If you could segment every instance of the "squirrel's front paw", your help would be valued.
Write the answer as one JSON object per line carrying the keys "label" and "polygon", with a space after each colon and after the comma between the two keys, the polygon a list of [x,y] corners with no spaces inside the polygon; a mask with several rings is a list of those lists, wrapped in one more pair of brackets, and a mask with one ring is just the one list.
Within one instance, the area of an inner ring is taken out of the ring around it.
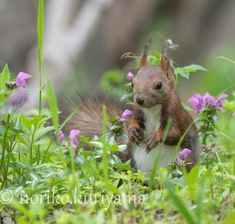
{"label": "squirrel's front paw", "polygon": [[128,137],[131,142],[138,144],[142,141],[144,136],[144,132],[142,128],[135,126],[133,127],[131,127],[128,132]]}
{"label": "squirrel's front paw", "polygon": [[157,132],[151,135],[145,142],[146,142],[146,147],[147,145],[146,149],[147,155],[152,149],[153,148],[158,144],[156,143],[158,143],[162,141],[162,133],[161,131],[157,131]]}

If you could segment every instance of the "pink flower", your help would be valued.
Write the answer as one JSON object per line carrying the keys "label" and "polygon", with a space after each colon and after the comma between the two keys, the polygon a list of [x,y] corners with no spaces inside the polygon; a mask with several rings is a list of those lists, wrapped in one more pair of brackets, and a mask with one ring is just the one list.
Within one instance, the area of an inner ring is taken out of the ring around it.
{"label": "pink flower", "polygon": [[16,79],[16,83],[17,87],[27,88],[26,87],[26,80],[32,77],[31,75],[23,72],[21,72],[17,75]]}
{"label": "pink flower", "polygon": [[17,106],[21,106],[27,101],[28,97],[26,92],[25,89],[21,88],[20,88],[16,90],[11,96],[9,100],[9,105],[16,107]]}
{"label": "pink flower", "polygon": [[191,97],[188,99],[188,103],[194,108],[196,113],[199,113],[203,107],[203,97],[198,93],[195,94]]}
{"label": "pink flower", "polygon": [[73,145],[73,149],[74,147],[76,149],[79,144],[78,137],[80,133],[80,130],[74,129],[70,131],[69,137]]}
{"label": "pink flower", "polygon": [[210,95],[207,91],[202,97],[202,100],[203,106],[214,106],[215,104],[215,100],[216,100],[214,96]]}
{"label": "pink flower", "polygon": [[203,96],[198,93],[194,94],[191,98],[189,98],[188,102],[194,109],[196,113],[200,113],[201,110],[205,107],[215,107],[220,110],[222,110],[223,109],[224,99],[228,97],[228,95],[224,93],[223,93],[217,98],[216,98],[208,93],[207,91]]}
{"label": "pink flower", "polygon": [[134,74],[132,72],[128,72],[127,77],[129,81],[130,79],[130,81],[134,78]]}
{"label": "pink flower", "polygon": [[130,116],[132,116],[132,111],[128,109],[124,110],[124,111],[119,119],[121,122],[127,121]]}
{"label": "pink flower", "polygon": [[184,161],[186,158],[191,152],[191,150],[186,148],[182,150],[179,152],[179,159],[180,161]]}
{"label": "pink flower", "polygon": [[222,93],[216,100],[216,102],[215,102],[218,108],[218,109],[222,110],[223,109],[224,99],[228,97],[228,95],[224,93]]}
{"label": "pink flower", "polygon": [[65,136],[62,130],[60,130],[59,133],[59,137],[62,143],[64,140]]}
{"label": "pink flower", "polygon": [[235,116],[235,112],[234,113],[233,111],[232,116]]}

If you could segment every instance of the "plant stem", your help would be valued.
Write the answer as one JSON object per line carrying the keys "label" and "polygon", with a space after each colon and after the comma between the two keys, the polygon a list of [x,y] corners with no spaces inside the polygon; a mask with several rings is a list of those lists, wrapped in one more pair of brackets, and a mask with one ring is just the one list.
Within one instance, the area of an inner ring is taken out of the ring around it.
{"label": "plant stem", "polygon": [[30,146],[30,165],[34,164],[33,163],[33,155],[32,157],[33,152],[33,148],[34,138],[36,131],[37,127],[35,126],[32,134]]}
{"label": "plant stem", "polygon": [[38,44],[38,58],[39,76],[39,114],[41,114],[42,106],[42,56],[43,46],[44,28],[44,0],[38,0],[38,11],[37,22],[37,26]]}

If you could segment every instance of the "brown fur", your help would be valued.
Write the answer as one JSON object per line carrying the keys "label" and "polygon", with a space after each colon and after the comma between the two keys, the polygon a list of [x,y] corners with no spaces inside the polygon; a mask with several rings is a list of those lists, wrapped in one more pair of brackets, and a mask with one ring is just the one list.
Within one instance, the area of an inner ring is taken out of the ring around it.
{"label": "brown fur", "polygon": [[[196,127],[193,122],[193,120],[187,111],[182,107],[180,98],[176,91],[173,74],[171,67],[170,62],[166,56],[162,56],[161,62],[159,66],[151,66],[145,65],[143,68],[142,63],[139,70],[133,81],[133,87],[134,99],[137,108],[134,112],[133,120],[130,125],[128,134],[129,140],[133,144],[138,144],[142,141],[145,141],[147,154],[158,142],[164,141],[165,144],[170,145],[177,145],[182,136],[186,133],[185,137],[182,142],[181,148],[189,148],[193,152],[186,158],[187,165],[186,167],[189,171],[193,165],[198,161],[198,136]],[[151,135],[149,139],[143,139],[144,121],[144,116],[141,112],[142,108],[152,108],[159,104],[162,105],[161,114],[161,122],[159,130],[157,130]],[[168,123],[171,122],[168,133],[165,133]],[[159,89],[155,87],[161,83],[161,88]],[[164,134],[166,134],[165,139],[163,139]],[[139,104],[140,98],[141,102]]]}
{"label": "brown fur", "polygon": [[102,119],[102,110],[103,106],[107,106],[107,113],[109,117],[114,116],[118,117],[122,114],[123,108],[122,110],[122,106],[115,102],[115,100],[108,99],[104,97],[87,97],[85,98],[79,97],[78,102],[78,111],[70,120],[67,124],[65,128],[68,131],[72,129],[78,129],[81,131],[81,135],[90,138],[96,136],[94,135],[101,136],[102,134],[102,126],[103,128]]}

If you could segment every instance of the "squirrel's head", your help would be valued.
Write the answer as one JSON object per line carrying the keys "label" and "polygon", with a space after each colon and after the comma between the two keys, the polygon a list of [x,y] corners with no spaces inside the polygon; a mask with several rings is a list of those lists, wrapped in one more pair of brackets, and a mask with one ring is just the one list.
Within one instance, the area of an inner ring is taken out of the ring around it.
{"label": "squirrel's head", "polygon": [[154,66],[147,65],[147,55],[146,50],[142,57],[141,62],[140,68],[135,76],[132,81],[133,85],[134,100],[137,105],[144,108],[150,108],[155,106],[159,104],[163,104],[171,91],[174,87],[174,78],[170,62],[167,57],[163,55],[161,59],[160,65]]}

